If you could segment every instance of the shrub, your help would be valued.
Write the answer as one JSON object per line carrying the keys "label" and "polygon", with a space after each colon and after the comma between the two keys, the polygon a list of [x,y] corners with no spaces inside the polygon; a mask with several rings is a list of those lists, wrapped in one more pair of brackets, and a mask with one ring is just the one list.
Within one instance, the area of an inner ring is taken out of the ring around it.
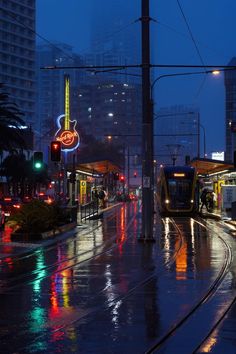
{"label": "shrub", "polygon": [[57,203],[47,204],[43,201],[35,199],[29,203],[23,204],[21,209],[14,215],[9,218],[9,222],[13,222],[17,224],[19,228],[15,231],[19,233],[35,234],[39,234],[43,232],[51,230],[55,230],[59,225],[64,224],[69,221],[68,212],[64,209]]}

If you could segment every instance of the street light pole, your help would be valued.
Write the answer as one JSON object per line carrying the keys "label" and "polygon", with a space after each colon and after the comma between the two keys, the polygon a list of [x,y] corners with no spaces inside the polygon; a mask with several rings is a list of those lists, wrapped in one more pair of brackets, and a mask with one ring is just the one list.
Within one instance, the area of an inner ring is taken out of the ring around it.
{"label": "street light pole", "polygon": [[205,127],[201,124],[199,124],[202,129],[203,129],[203,133],[204,145],[204,157],[205,159],[207,155],[206,154],[206,138]]}

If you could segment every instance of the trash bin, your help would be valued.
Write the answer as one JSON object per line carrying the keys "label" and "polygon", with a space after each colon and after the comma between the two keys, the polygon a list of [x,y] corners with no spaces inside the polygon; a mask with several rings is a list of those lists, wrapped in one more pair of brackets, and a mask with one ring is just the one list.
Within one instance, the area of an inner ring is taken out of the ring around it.
{"label": "trash bin", "polygon": [[231,216],[232,220],[236,220],[236,201],[233,201],[231,205]]}

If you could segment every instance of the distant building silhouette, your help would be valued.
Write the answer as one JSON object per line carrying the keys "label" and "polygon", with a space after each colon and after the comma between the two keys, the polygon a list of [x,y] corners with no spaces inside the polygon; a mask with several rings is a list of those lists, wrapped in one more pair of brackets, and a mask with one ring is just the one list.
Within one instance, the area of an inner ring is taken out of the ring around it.
{"label": "distant building silhouette", "polygon": [[162,164],[165,165],[185,165],[186,157],[188,155],[190,160],[196,157],[200,151],[200,146],[198,146],[198,141],[200,145],[200,136],[198,136],[200,132],[199,112],[196,107],[189,105],[179,105],[175,106],[163,108],[157,112],[154,122],[155,122],[155,135],[154,140],[155,154],[155,158],[158,162],[158,165]]}

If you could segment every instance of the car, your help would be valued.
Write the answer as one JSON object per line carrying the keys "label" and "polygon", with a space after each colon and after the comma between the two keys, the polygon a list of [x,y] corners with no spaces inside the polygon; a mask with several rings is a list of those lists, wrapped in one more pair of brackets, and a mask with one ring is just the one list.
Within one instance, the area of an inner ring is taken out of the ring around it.
{"label": "car", "polygon": [[4,212],[5,216],[5,218],[7,218],[12,215],[14,214],[21,208],[22,204],[21,199],[16,197],[14,197],[8,196],[10,197],[5,197],[1,200],[0,201],[1,208]]}
{"label": "car", "polygon": [[5,225],[5,214],[4,209],[3,211],[1,204],[0,207],[0,228],[1,230],[4,229]]}
{"label": "car", "polygon": [[42,192],[41,191],[37,197],[37,199],[38,199],[42,201],[43,201],[48,204],[52,204],[54,202],[54,198],[53,197]]}

